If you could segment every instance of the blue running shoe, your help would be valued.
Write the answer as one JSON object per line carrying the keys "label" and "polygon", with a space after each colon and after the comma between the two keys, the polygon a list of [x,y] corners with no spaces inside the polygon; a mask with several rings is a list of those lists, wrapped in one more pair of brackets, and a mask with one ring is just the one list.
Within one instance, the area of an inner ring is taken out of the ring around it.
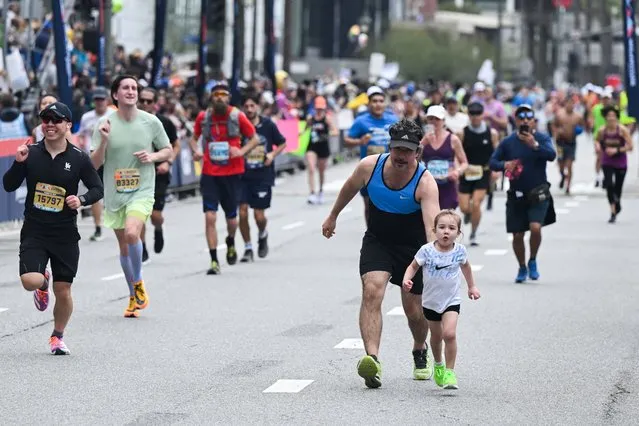
{"label": "blue running shoe", "polygon": [[535,280],[539,279],[540,275],[537,269],[537,265],[536,260],[530,260],[528,263],[528,276],[531,280]]}
{"label": "blue running shoe", "polygon": [[515,281],[517,283],[522,283],[526,280],[527,274],[527,268],[524,266],[520,266],[518,274]]}

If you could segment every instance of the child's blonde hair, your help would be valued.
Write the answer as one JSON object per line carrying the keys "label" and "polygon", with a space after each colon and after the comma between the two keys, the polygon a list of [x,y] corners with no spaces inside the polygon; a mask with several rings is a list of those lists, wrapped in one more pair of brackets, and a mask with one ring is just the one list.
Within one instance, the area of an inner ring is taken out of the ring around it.
{"label": "child's blonde hair", "polygon": [[461,220],[462,222],[461,216],[458,215],[454,210],[450,209],[444,209],[437,214],[434,219],[434,228],[436,229],[439,221],[442,217],[447,216],[452,216],[455,220],[457,224],[458,229],[458,233],[462,234],[461,233]]}

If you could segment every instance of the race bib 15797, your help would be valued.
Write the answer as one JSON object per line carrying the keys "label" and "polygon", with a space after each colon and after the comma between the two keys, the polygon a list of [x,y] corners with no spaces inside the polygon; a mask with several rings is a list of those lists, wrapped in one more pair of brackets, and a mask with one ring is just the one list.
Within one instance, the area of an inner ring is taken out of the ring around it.
{"label": "race bib 15797", "polygon": [[40,210],[57,213],[63,211],[66,192],[64,188],[44,183],[38,182],[36,185],[34,193],[33,206]]}

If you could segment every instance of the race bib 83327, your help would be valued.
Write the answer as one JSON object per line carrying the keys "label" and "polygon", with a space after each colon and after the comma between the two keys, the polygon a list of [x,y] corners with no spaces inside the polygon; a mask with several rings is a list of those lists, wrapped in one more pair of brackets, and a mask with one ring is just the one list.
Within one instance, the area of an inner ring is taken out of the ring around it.
{"label": "race bib 83327", "polygon": [[138,190],[140,186],[140,173],[139,169],[135,168],[127,168],[125,169],[116,169],[114,177],[116,186],[116,191],[120,193],[129,193],[134,192]]}

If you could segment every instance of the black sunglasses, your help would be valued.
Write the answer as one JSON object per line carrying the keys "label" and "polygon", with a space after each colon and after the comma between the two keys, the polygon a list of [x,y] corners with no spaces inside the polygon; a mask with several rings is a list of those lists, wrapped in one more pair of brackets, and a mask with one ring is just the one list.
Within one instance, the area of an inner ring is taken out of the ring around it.
{"label": "black sunglasses", "polygon": [[55,124],[59,124],[63,122],[66,122],[67,120],[62,118],[56,117],[46,116],[48,117],[43,117],[41,118],[43,123],[46,124],[48,124],[52,122]]}
{"label": "black sunglasses", "polygon": [[522,111],[517,114],[517,117],[522,120],[525,119],[532,119],[536,116],[535,115],[533,111]]}

